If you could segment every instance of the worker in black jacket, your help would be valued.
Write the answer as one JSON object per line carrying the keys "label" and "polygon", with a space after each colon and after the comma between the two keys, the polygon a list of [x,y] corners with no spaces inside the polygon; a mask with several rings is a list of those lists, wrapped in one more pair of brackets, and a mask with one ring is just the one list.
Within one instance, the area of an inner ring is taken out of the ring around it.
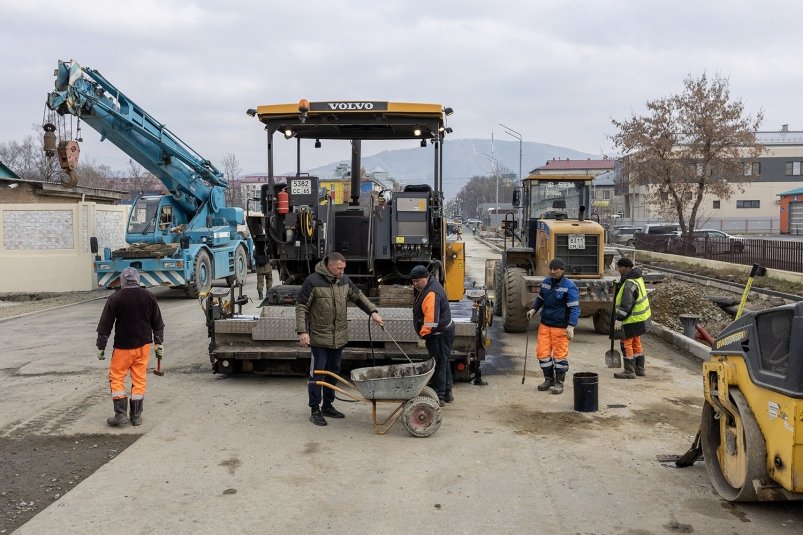
{"label": "worker in black jacket", "polygon": [[140,286],[140,274],[133,266],[123,269],[120,277],[121,288],[107,299],[97,327],[97,356],[99,360],[105,360],[105,349],[113,328],[115,332],[112,356],[109,371],[109,381],[115,415],[107,419],[107,425],[114,426],[126,424],[130,421],[126,414],[128,399],[125,384],[125,378],[129,373],[131,377],[130,422],[135,426],[140,425],[147,380],[147,373],[151,342],[155,343],[155,353],[158,358],[163,358],[163,336],[164,326],[159,305],[151,292]]}

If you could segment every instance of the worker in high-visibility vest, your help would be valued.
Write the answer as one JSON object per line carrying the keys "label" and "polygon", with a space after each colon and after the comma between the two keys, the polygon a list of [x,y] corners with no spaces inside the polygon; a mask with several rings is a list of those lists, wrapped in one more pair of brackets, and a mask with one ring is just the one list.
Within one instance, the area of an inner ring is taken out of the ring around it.
{"label": "worker in high-visibility vest", "polygon": [[624,371],[614,373],[614,378],[625,379],[633,379],[637,376],[645,376],[645,357],[640,335],[647,333],[651,324],[651,312],[645,284],[641,270],[634,265],[631,259],[624,257],[618,260],[617,267],[621,277],[617,285],[615,304],[616,312],[614,330],[621,333],[622,343],[624,350]]}

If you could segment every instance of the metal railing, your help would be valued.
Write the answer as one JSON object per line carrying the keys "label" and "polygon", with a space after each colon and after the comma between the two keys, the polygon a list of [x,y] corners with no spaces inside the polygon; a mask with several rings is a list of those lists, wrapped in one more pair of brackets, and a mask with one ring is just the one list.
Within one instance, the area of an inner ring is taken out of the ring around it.
{"label": "metal railing", "polygon": [[680,237],[656,242],[637,242],[634,246],[638,249],[693,257],[704,258],[732,263],[747,265],[759,264],[768,268],[796,272],[803,272],[803,241],[789,240],[773,240],[754,238],[716,238]]}

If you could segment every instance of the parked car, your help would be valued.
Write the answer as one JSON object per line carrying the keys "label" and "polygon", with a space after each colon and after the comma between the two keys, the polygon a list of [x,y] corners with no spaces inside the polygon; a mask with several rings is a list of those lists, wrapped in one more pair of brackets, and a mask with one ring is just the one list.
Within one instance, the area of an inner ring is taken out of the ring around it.
{"label": "parked car", "polygon": [[642,228],[638,226],[624,225],[616,225],[611,227],[608,233],[608,243],[614,244],[625,245],[632,239],[635,232]]}
{"label": "parked car", "polygon": [[666,252],[669,248],[669,244],[681,235],[680,224],[662,223],[652,223],[644,225],[639,231],[638,230],[626,244],[640,249],[645,249],[660,252]]}
{"label": "parked car", "polygon": [[707,256],[720,254],[741,253],[745,250],[745,242],[741,239],[719,230],[711,229],[700,229],[692,232],[690,237],[686,241],[687,243],[684,248],[683,238],[679,238],[678,242],[673,244],[673,249],[678,249],[683,250],[691,254],[703,254]]}

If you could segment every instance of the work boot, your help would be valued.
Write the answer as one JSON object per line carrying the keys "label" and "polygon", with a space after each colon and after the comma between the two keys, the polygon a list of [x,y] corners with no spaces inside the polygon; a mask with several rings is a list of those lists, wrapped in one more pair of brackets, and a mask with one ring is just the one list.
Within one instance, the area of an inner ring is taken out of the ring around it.
{"label": "work boot", "polygon": [[107,418],[107,424],[110,426],[118,426],[127,424],[129,421],[127,414],[128,397],[121,397],[123,398],[113,399],[115,416]]}
{"label": "work boot", "polygon": [[555,382],[554,377],[554,366],[551,366],[547,368],[542,368],[545,377],[545,381],[537,386],[537,391],[544,391],[548,390],[552,387]]}
{"label": "work boot", "polygon": [[262,291],[258,291],[258,298],[259,300],[263,300],[263,293]]}
{"label": "work boot", "polygon": [[453,394],[452,389],[447,389],[444,398],[445,403],[450,403],[454,401],[454,397]]}
{"label": "work boot", "polygon": [[322,413],[320,408],[317,406],[311,408],[311,412],[310,421],[316,425],[321,426],[326,426],[327,422]]}
{"label": "work boot", "polygon": [[143,399],[130,399],[130,418],[132,426],[137,426],[141,425],[142,421],[141,417],[143,409]]}
{"label": "work boot", "polygon": [[338,419],[342,419],[345,418],[345,415],[334,408],[333,404],[324,402],[321,411],[323,415]]}
{"label": "work boot", "polygon": [[557,372],[555,380],[553,384],[550,389],[551,394],[557,395],[562,393],[564,389],[564,385],[565,373],[561,372]]}
{"label": "work boot", "polygon": [[635,374],[638,376],[646,376],[645,367],[645,356],[641,355],[634,358],[635,362]]}
{"label": "work boot", "polygon": [[624,367],[624,371],[614,373],[614,377],[618,379],[635,379],[636,375],[634,371],[634,358],[625,358],[623,363]]}

